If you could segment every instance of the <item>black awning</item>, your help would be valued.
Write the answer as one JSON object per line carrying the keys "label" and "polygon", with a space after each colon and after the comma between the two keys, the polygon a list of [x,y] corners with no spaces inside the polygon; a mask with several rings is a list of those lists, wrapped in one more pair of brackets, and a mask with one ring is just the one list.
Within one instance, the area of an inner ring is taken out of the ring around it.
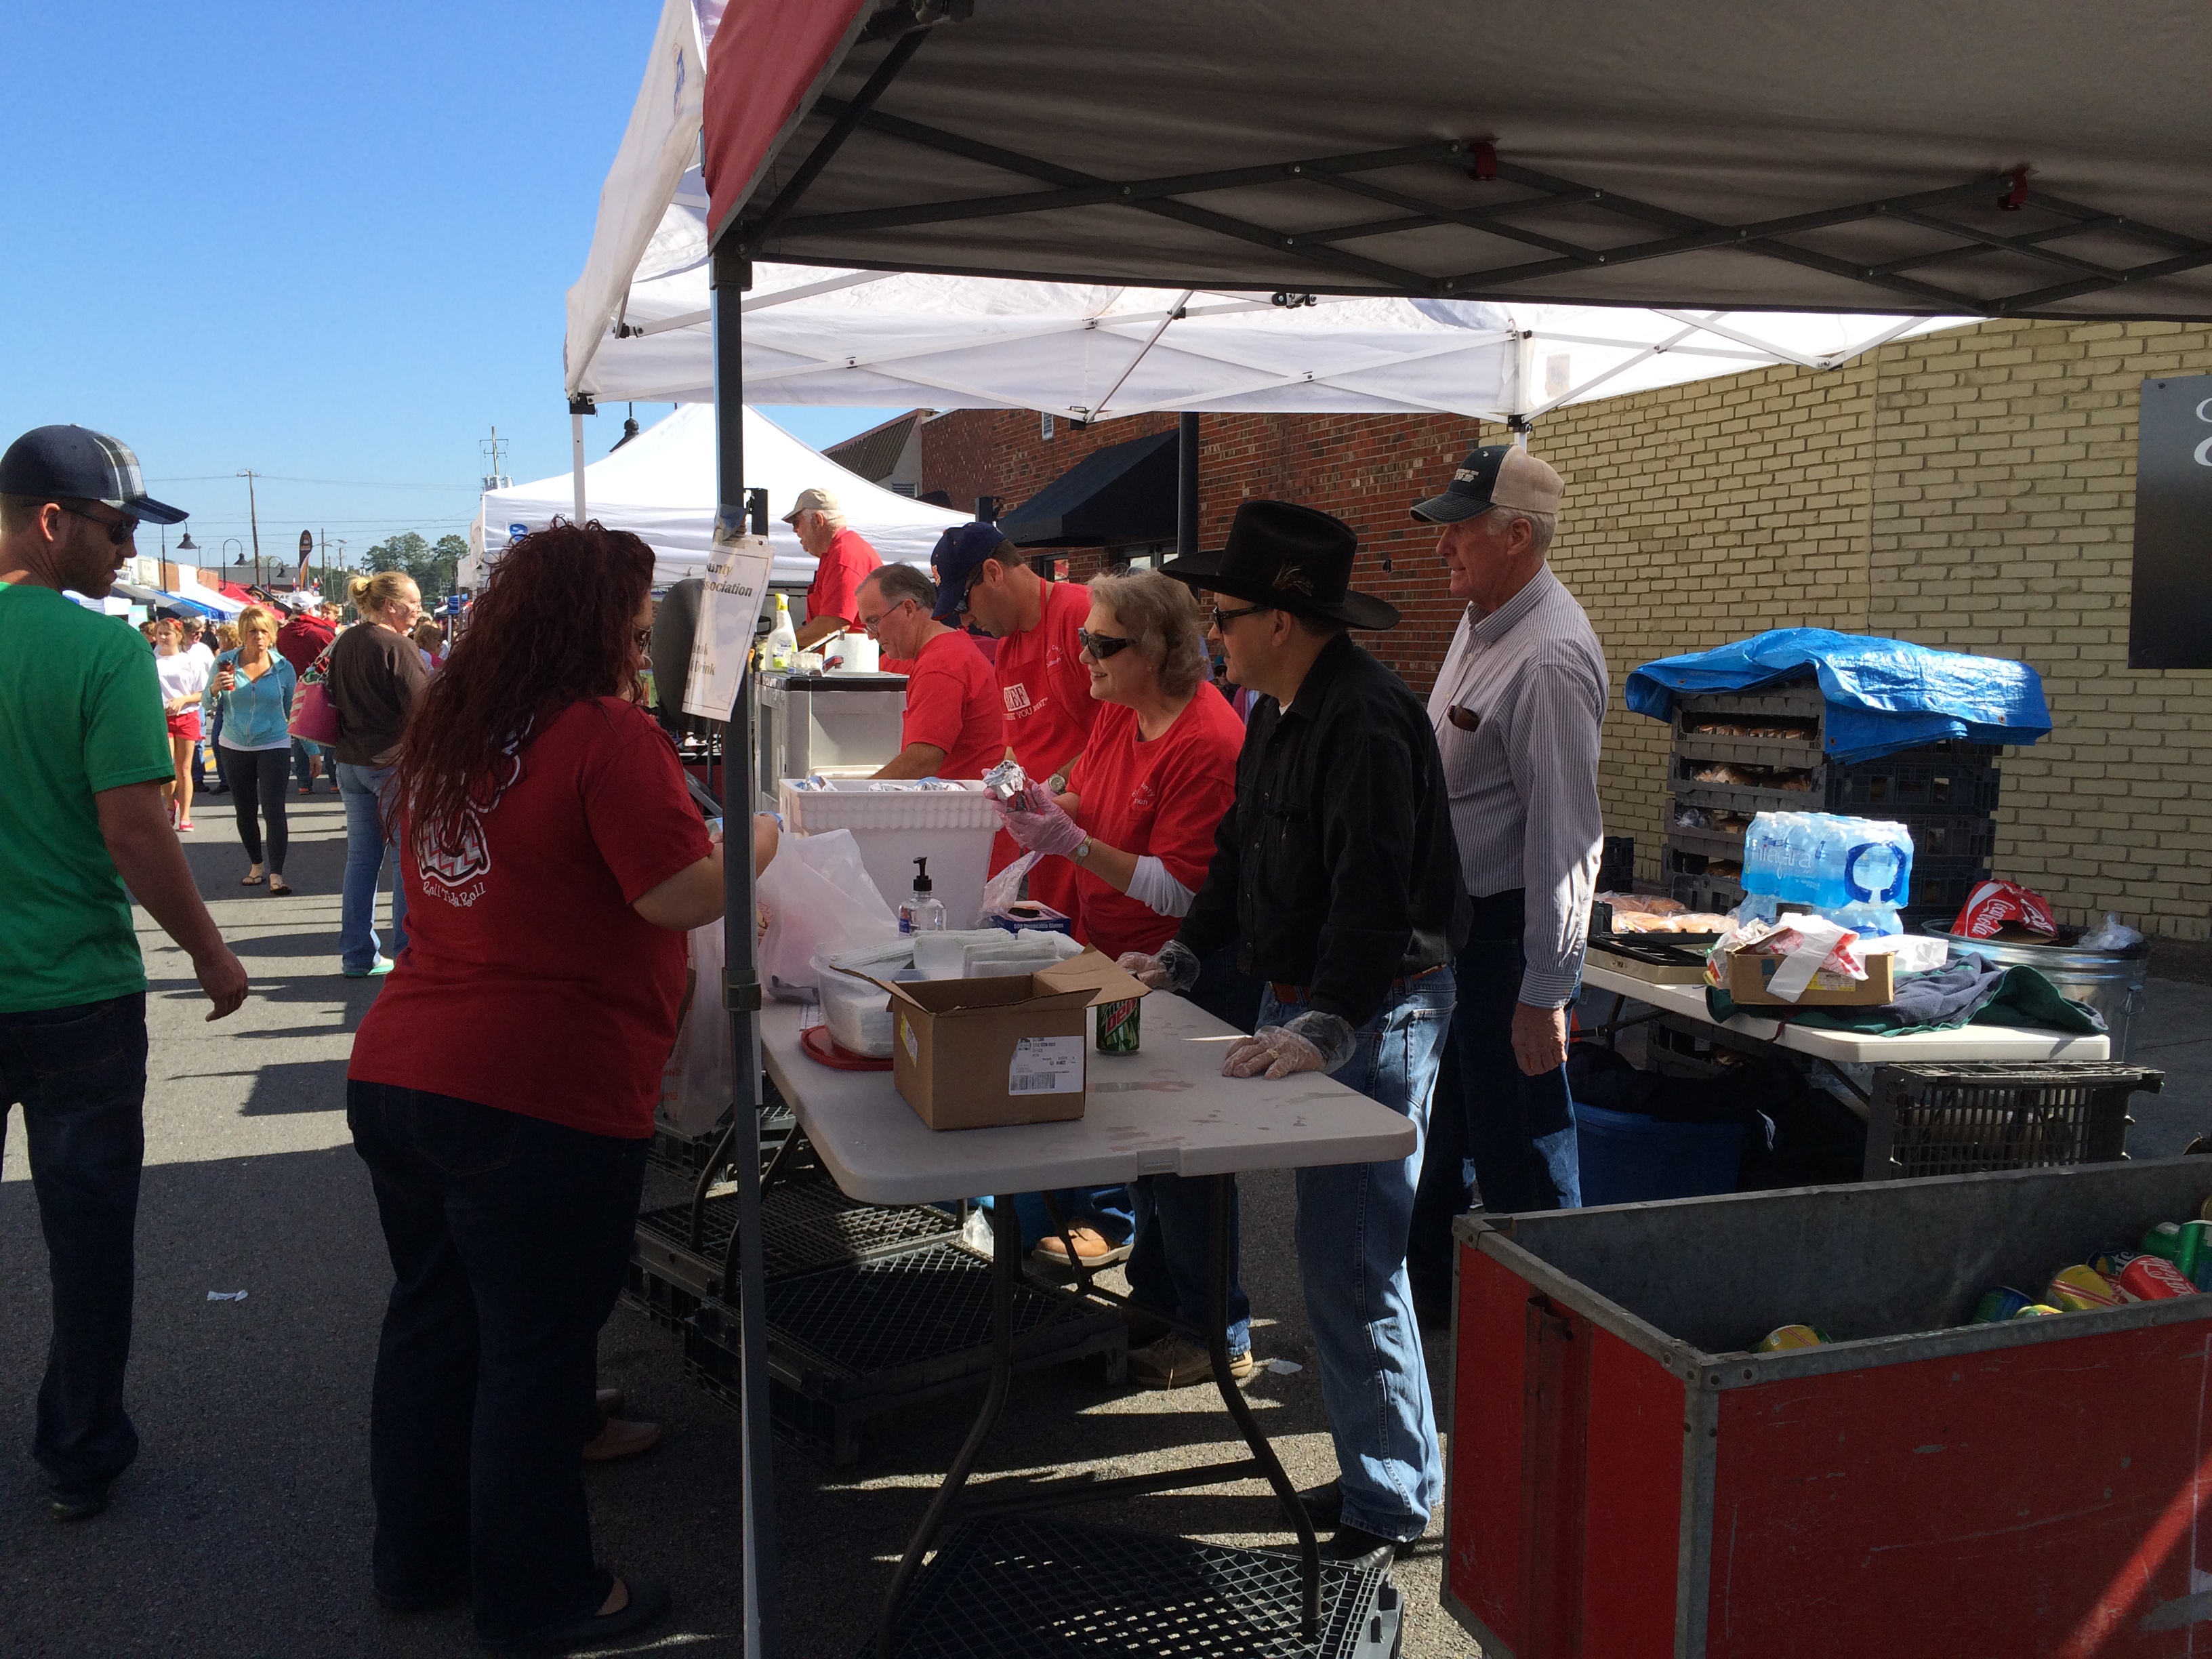
{"label": "black awning", "polygon": [[1172,540],[1176,533],[1177,473],[1176,433],[1171,429],[1097,450],[999,520],[1000,531],[1017,547],[1100,546],[1127,541]]}

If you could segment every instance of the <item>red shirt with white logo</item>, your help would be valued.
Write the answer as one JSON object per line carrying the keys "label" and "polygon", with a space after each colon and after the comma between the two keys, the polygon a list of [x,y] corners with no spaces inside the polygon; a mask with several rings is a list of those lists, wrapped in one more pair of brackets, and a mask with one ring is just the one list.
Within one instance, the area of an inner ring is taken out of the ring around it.
{"label": "red shirt with white logo", "polygon": [[467,814],[458,852],[422,858],[410,837],[400,859],[408,893],[408,943],[356,1035],[349,1078],[441,1094],[615,1138],[649,1137],[685,986],[685,935],[649,924],[631,908],[636,899],[708,854],[709,842],[669,738],[641,708],[611,696],[573,703],[502,763],[490,801]]}
{"label": "red shirt with white logo", "polygon": [[[1090,677],[1076,636],[1089,616],[1090,597],[1083,585],[1044,581],[1042,611],[1036,627],[1000,637],[993,665],[1005,701],[1004,740],[1030,779],[1042,782],[1084,750],[1100,706],[1090,695]],[[1029,896],[1073,916],[1077,900],[1072,865],[1048,858],[1032,867]],[[990,868],[994,873],[1021,854],[1019,847],[1003,830],[994,838]]]}
{"label": "red shirt with white logo", "polygon": [[[1194,892],[1201,885],[1212,857],[1216,829],[1235,800],[1237,763],[1245,734],[1243,724],[1212,684],[1205,684],[1166,732],[1149,741],[1140,739],[1136,712],[1126,706],[1102,704],[1085,751],[1069,778],[1068,789],[1080,799],[1076,821],[1098,840],[1123,851],[1159,859],[1172,878]],[[1072,864],[1078,896],[1076,936],[1112,958],[1132,950],[1154,954],[1178,931],[1181,918],[1160,914]]]}
{"label": "red shirt with white logo", "polygon": [[835,616],[857,627],[860,619],[856,593],[863,580],[883,564],[872,545],[849,527],[838,530],[817,562],[817,568],[805,596],[806,620]]}
{"label": "red shirt with white logo", "polygon": [[990,665],[966,635],[946,630],[927,642],[909,666],[902,732],[902,746],[920,742],[946,752],[936,775],[948,779],[978,779],[1001,757],[1004,750],[1002,703]]}

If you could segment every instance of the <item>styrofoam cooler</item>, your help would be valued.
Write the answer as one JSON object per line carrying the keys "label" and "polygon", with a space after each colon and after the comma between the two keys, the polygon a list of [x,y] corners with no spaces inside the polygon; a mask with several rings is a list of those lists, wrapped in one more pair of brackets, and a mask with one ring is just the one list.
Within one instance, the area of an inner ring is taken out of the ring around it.
{"label": "styrofoam cooler", "polygon": [[797,789],[794,779],[779,781],[778,805],[787,830],[805,835],[845,828],[852,833],[869,875],[894,910],[911,895],[917,857],[927,858],[934,896],[945,907],[948,929],[971,929],[978,925],[982,886],[987,878],[992,842],[1000,823],[995,808],[979,781],[963,781],[960,790],[875,790],[866,779],[831,779],[828,789]]}

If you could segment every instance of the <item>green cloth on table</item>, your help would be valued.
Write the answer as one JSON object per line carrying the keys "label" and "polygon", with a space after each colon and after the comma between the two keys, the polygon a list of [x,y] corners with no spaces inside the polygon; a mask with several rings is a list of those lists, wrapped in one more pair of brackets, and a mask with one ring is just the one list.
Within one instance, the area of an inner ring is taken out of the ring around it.
{"label": "green cloth on table", "polygon": [[[1706,987],[1709,1017],[1722,1024],[1740,1012],[1758,1018],[1784,1018],[1792,1025],[1871,1035],[1897,1035],[1958,1029],[1969,1024],[2055,1030],[2063,1034],[2100,1035],[2106,1030],[2100,1017],[2085,1006],[2065,998],[2045,975],[2033,967],[2014,966],[1993,975],[1995,982],[1961,1006],[1954,1017],[1917,1021],[1910,1010],[1897,1004],[1863,1007],[1819,1006],[1796,1008],[1773,1005],[1738,1006],[1725,990]],[[1912,981],[1932,980],[1934,974],[1899,975],[1899,991]],[[1960,965],[1955,963],[1936,974],[1957,974]]]}

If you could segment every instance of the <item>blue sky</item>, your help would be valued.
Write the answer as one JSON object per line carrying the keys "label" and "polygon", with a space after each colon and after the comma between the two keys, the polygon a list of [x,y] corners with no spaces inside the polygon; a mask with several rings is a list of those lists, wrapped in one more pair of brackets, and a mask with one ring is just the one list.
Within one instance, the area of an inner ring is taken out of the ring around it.
{"label": "blue sky", "polygon": [[[154,494],[191,510],[192,538],[210,551],[249,533],[245,468],[256,468],[263,550],[291,550],[303,527],[346,540],[349,557],[394,531],[459,532],[474,514],[490,428],[512,442],[505,470],[520,480],[565,471],[569,439],[560,380],[563,295],[582,267],[603,179],[624,126],[659,14],[658,3],[387,3],[374,7],[70,3],[0,8],[0,61],[10,65],[0,118],[9,225],[0,264],[0,446],[28,426],[69,420],[112,432],[138,450]],[[817,446],[867,428],[896,410],[775,410],[768,413]],[[603,455],[622,434],[619,404],[586,422],[590,455]]]}

